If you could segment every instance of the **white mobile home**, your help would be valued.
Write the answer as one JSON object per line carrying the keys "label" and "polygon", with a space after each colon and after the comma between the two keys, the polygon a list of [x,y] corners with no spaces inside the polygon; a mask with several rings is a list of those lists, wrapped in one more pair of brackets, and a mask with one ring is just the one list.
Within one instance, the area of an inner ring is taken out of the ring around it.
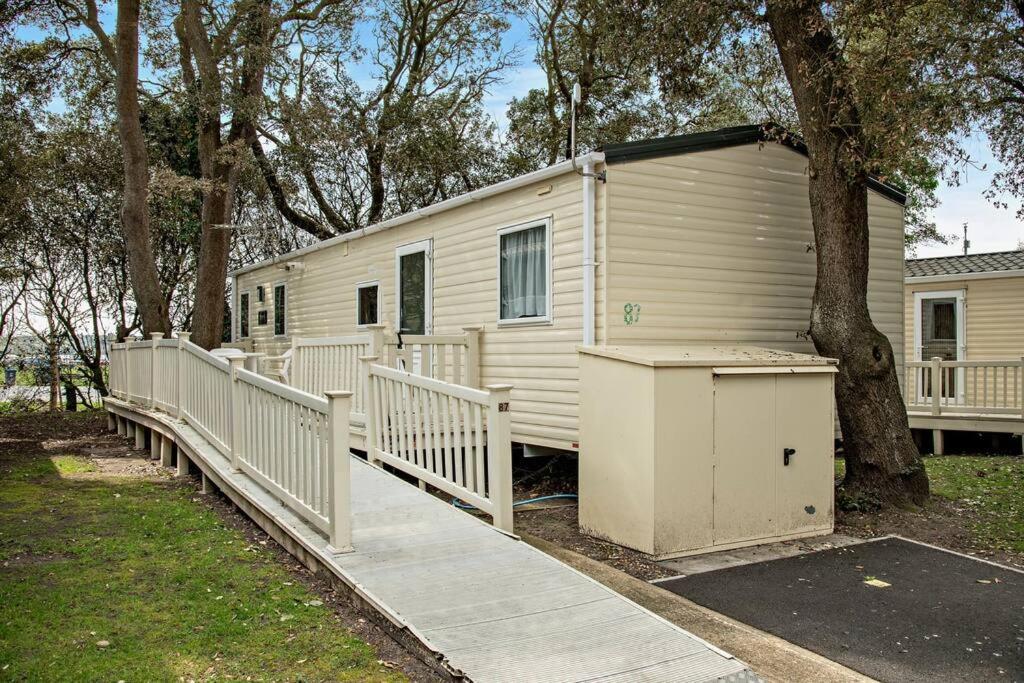
{"label": "white mobile home", "polygon": [[[367,324],[382,323],[408,334],[453,334],[470,325],[480,325],[480,384],[512,384],[512,440],[528,445],[571,450],[579,449],[579,346],[722,344],[766,347],[793,352],[813,351],[806,334],[815,276],[815,262],[807,183],[807,159],[799,148],[765,140],[758,126],[609,146],[577,159],[583,177],[567,161],[233,272],[233,340],[250,342],[256,351],[278,354],[288,347],[290,339],[358,334]],[[872,182],[869,203],[871,230],[870,306],[875,323],[890,339],[899,364],[903,358],[903,194],[885,184]]]}

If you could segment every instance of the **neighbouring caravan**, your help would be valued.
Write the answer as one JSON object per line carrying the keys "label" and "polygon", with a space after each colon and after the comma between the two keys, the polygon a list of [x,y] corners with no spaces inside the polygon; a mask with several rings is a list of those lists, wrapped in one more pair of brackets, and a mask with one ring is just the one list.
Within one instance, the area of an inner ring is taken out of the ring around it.
{"label": "neighbouring caravan", "polygon": [[[250,343],[256,351],[277,354],[288,348],[290,338],[353,335],[377,322],[414,334],[452,334],[469,325],[481,325],[480,384],[512,384],[512,440],[535,447],[578,450],[579,346],[709,344],[749,345],[794,352],[814,352],[806,334],[815,279],[815,255],[807,183],[807,159],[798,147],[765,141],[761,127],[753,126],[611,146],[576,159],[580,170],[600,177],[580,176],[567,161],[233,272],[233,341]],[[892,187],[872,181],[869,196],[871,239],[869,301],[874,322],[890,339],[900,365],[903,351],[904,196]]]}
{"label": "neighbouring caravan", "polygon": [[907,314],[904,327],[906,366],[902,384],[911,428],[932,431],[932,444],[922,441],[922,449],[940,455],[944,450],[944,431],[1003,433],[1020,435],[1024,429],[1024,250],[906,260],[905,303]]}

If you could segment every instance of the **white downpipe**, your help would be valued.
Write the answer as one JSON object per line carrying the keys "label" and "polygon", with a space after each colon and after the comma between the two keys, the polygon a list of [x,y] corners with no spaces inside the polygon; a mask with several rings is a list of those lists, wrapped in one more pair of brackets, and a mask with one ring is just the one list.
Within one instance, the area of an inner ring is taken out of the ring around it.
{"label": "white downpipe", "polygon": [[233,343],[239,341],[238,330],[239,307],[240,297],[238,290],[238,278],[233,275],[229,276],[231,285],[230,328],[230,338]]}
{"label": "white downpipe", "polygon": [[583,325],[583,345],[588,346],[595,344],[595,272],[596,268],[595,257],[595,201],[596,185],[594,175],[594,163],[588,156],[583,163],[583,289],[584,296]]}

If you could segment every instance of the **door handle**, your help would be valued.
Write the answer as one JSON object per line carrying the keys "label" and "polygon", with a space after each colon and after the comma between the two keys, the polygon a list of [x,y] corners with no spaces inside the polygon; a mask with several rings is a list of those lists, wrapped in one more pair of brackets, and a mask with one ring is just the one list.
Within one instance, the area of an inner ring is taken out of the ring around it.
{"label": "door handle", "polygon": [[791,456],[795,455],[796,449],[787,447],[783,449],[783,456],[784,466],[788,466],[790,464],[790,460]]}

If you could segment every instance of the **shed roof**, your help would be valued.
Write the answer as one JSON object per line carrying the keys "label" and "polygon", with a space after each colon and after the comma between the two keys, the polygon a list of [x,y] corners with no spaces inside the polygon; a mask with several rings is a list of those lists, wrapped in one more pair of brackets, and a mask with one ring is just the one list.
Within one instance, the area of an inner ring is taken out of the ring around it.
{"label": "shed roof", "polygon": [[825,357],[748,345],[726,346],[697,344],[672,346],[632,345],[620,346],[616,345],[578,346],[577,350],[583,354],[606,357],[630,363],[655,367],[695,367],[699,366],[752,367],[799,367],[835,365],[838,361]]}
{"label": "shed roof", "polygon": [[1024,271],[1024,250],[1009,251],[914,259],[906,260],[906,278],[952,275],[960,275],[1006,271]]}

